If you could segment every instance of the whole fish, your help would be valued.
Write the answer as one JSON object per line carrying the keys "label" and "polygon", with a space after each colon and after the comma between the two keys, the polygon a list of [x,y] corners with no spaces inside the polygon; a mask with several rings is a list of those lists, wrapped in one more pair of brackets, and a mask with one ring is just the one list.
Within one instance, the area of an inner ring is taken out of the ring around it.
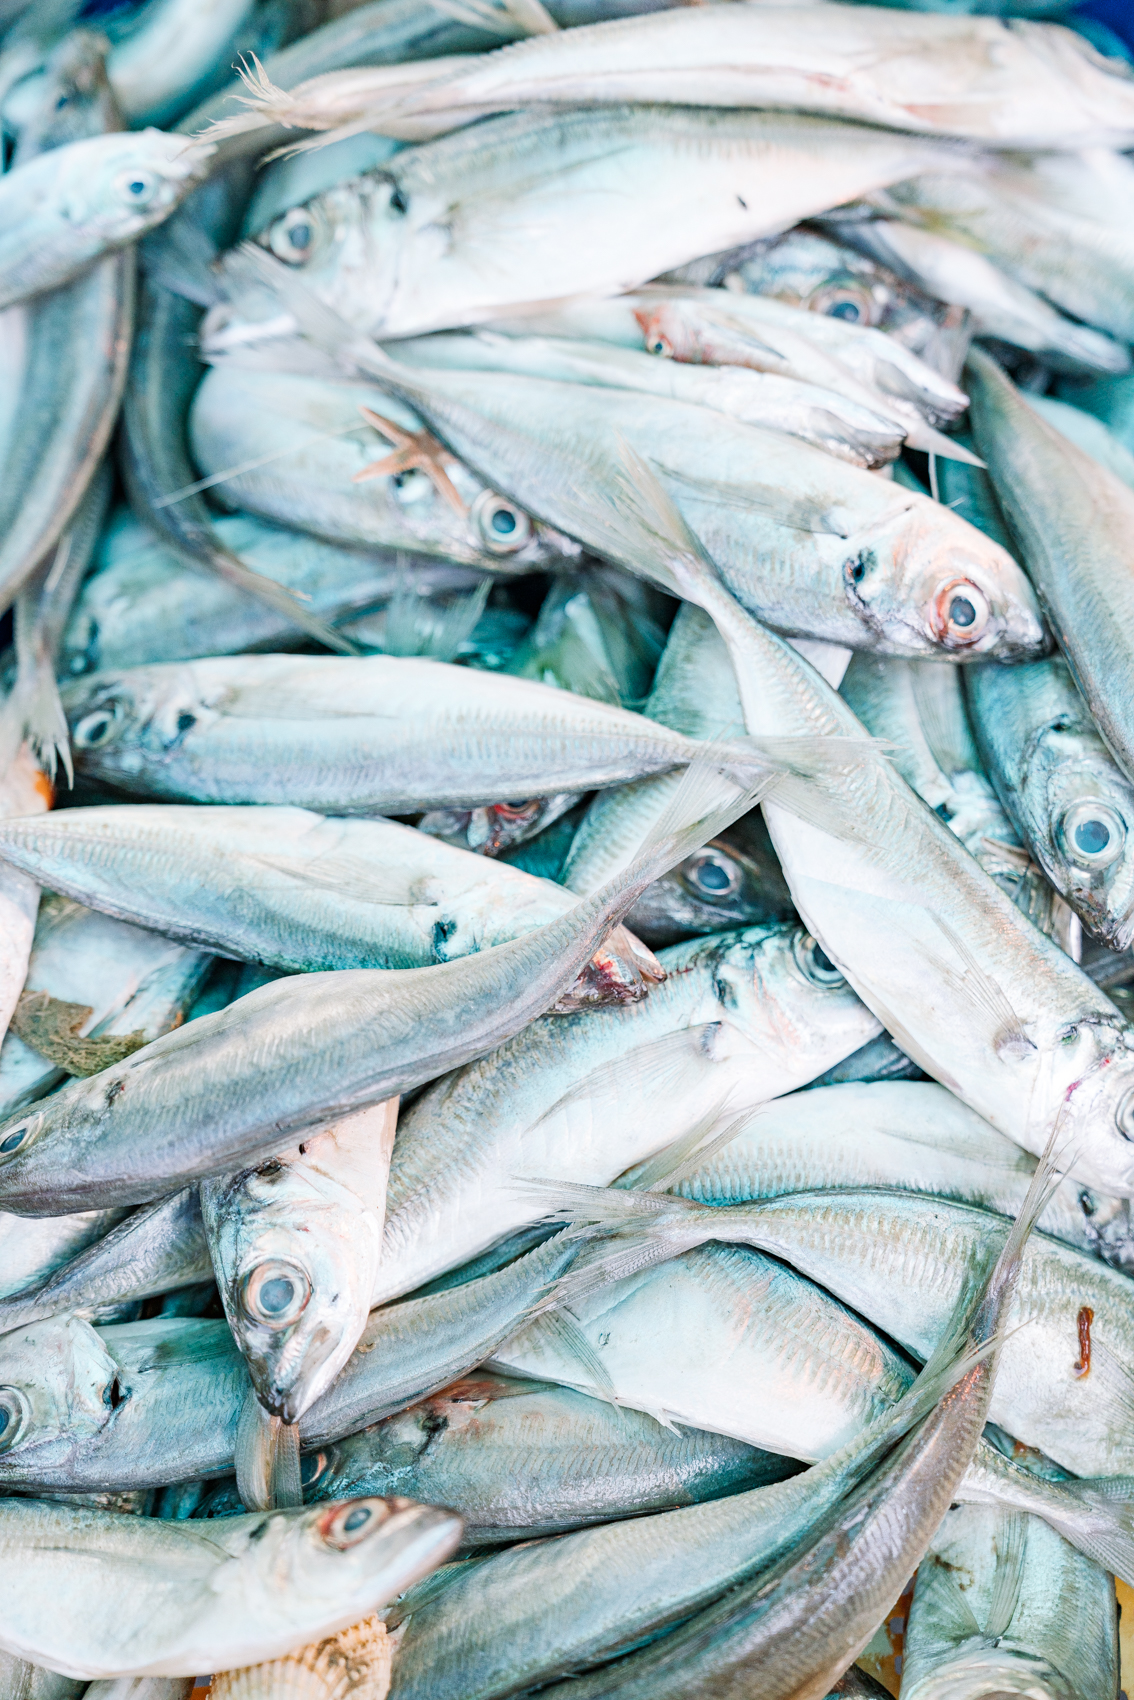
{"label": "whole fish", "polygon": [[[177,1480],[199,1480],[232,1474],[243,1414],[256,1401],[228,1322],[168,1316],[95,1328],[77,1317],[53,1317],[0,1337],[0,1372],[6,1420],[0,1450],[0,1477],[6,1489],[57,1494],[135,1492]],[[527,1317],[546,1305],[550,1286],[573,1263],[583,1241],[558,1234],[498,1270],[448,1290],[374,1311],[357,1349],[334,1384],[302,1418],[300,1439],[309,1448],[321,1448],[428,1397],[474,1369]]]}
{"label": "whole fish", "polygon": [[[289,96],[268,87],[253,107],[255,120],[323,130],[351,123],[415,140],[435,136],[488,114],[541,104],[592,106],[601,102],[670,103],[689,106],[782,108],[820,113],[927,134],[960,136],[1004,148],[1127,147],[1134,138],[1134,95],[1122,70],[1098,56],[1073,32],[1016,21],[933,16],[864,5],[853,8],[746,5],[694,13],[680,9],[538,36],[449,69],[444,59],[433,64],[434,81],[421,81],[425,66],[415,65],[410,82],[352,75],[353,109],[335,96],[349,73],[296,87]],[[367,83],[377,84],[368,102]]]}
{"label": "whole fish", "polygon": [[1041,355],[1045,362],[1059,370],[1081,373],[1129,371],[1129,354],[1120,341],[1065,317],[1035,292],[1003,272],[987,255],[945,234],[896,219],[852,220],[835,227],[842,237],[899,272],[938,299],[970,310],[974,332]]}
{"label": "whole fish", "polygon": [[355,1700],[384,1700],[388,1687],[393,1645],[379,1614],[375,1614],[329,1637],[270,1662],[217,1674],[209,1691],[214,1700],[286,1700],[301,1694],[308,1700],[335,1700],[347,1693]]}
{"label": "whole fish", "polygon": [[[1134,776],[1134,744],[1124,655],[1126,647],[1126,606],[1134,591],[1124,544],[1134,511],[1134,491],[1068,440],[1030,407],[994,361],[976,349],[970,357],[974,433],[984,453],[997,496],[1048,613],[1074,679],[1097,726],[1126,775]],[[1089,533],[1090,549],[1084,552],[1082,540]]]}
{"label": "whole fish", "polygon": [[[400,152],[379,175],[366,175],[312,198],[299,219],[290,211],[261,238],[278,257],[301,270],[310,287],[358,327],[381,337],[405,336],[484,320],[522,302],[629,288],[688,260],[759,236],[889,183],[940,167],[948,157],[945,144],[811,117],[690,107],[619,106],[548,114],[538,110],[489,120],[478,127]],[[483,267],[484,252],[508,252],[507,267]],[[562,195],[563,173],[570,173],[572,194]],[[229,261],[221,269],[222,285],[232,280]]]}
{"label": "whole fish", "polygon": [[219,500],[285,526],[349,546],[409,551],[487,572],[524,572],[574,563],[581,554],[578,545],[537,523],[527,513],[468,471],[431,438],[416,414],[372,385],[258,369],[223,361],[207,371],[190,411],[190,438],[196,464],[207,477],[238,469],[214,487]]}
{"label": "whole fish", "polygon": [[[282,1655],[295,1646],[347,1626],[446,1559],[459,1540],[461,1524],[453,1514],[402,1499],[343,1501],[317,1510],[260,1514],[210,1525],[132,1517],[34,1500],[6,1500],[0,1510],[0,1539],[11,1574],[9,1597],[0,1621],[0,1639],[8,1652],[56,1667],[68,1675],[95,1679],[131,1675],[192,1675],[213,1662],[233,1666]],[[84,1582],[77,1598],[59,1584],[61,1555]],[[129,1567],[135,1611],[123,1613],[121,1594],[123,1567]]]}
{"label": "whole fish", "polygon": [[[1036,653],[1044,641],[1030,588],[1012,557],[937,505],[793,439],[682,402],[654,399],[648,408],[633,394],[499,373],[410,370],[343,326],[286,267],[250,250],[239,257],[250,272],[276,290],[321,345],[336,350],[416,406],[455,452],[551,524],[672,593],[677,587],[650,532],[621,499],[626,452],[646,457],[743,602],[782,631],[842,645],[907,654],[1012,655]],[[805,313],[816,324],[835,324]]]}
{"label": "whole fish", "polygon": [[647,885],[750,807],[773,773],[750,758],[745,777],[761,774],[754,788],[740,789],[730,805],[702,814],[693,774],[680,825],[662,824],[632,866],[562,917],[522,937],[458,961],[424,969],[347,971],[279,979],[213,1015],[199,1017],[88,1081],[77,1082],[16,1122],[0,1124],[0,1203],[38,1214],[150,1199],[208,1173],[223,1173],[289,1149],[303,1129],[407,1091],[498,1046],[555,1002]]}
{"label": "whole fish", "polygon": [[[735,1204],[809,1190],[881,1188],[931,1194],[1010,1215],[1019,1208],[1035,1168],[1035,1159],[991,1127],[952,1094],[933,1082],[882,1081],[839,1084],[785,1096],[742,1119],[731,1137],[703,1157],[696,1151],[681,1153],[676,1164],[662,1151],[653,1162],[628,1171],[623,1184],[657,1186],[706,1204]],[[1133,1258],[1129,1201],[1108,1198],[1067,1180],[1061,1182],[1038,1220],[1043,1232],[1126,1270]]]}
{"label": "whole fish", "polygon": [[327,1127],[311,1129],[295,1153],[256,1170],[203,1180],[200,1203],[213,1266],[233,1337],[246,1360],[256,1395],[267,1412],[292,1425],[334,1380],[354,1350],[366,1324],[381,1257],[387,1178],[397,1116],[397,1099],[377,1103]]}
{"label": "whole fish", "polygon": [[[0,855],[66,894],[121,920],[233,957],[297,972],[367,967],[406,968],[451,960],[529,931],[571,910],[575,899],[561,888],[486,857],[475,857],[391,820],[331,819],[288,807],[133,805],[55,811],[49,818],[58,829],[51,838],[14,830],[7,840],[0,821]],[[623,929],[614,929],[577,986],[563,995],[562,1006],[632,999],[663,974],[647,951]],[[233,905],[234,878],[242,894]]]}
{"label": "whole fish", "polygon": [[1011,669],[974,669],[969,672],[966,694],[987,765],[1006,807],[1048,879],[1075,910],[1092,933],[1120,952],[1134,940],[1134,842],[1127,853],[1128,821],[1134,826],[1134,788],[1103,742],[1063,659],[1057,657]]}
{"label": "whole fish", "polygon": [[1052,1700],[1109,1700],[1118,1689],[1118,1624],[1114,1587],[1106,1572],[1036,1518],[985,1506],[959,1505],[948,1511],[919,1568],[903,1646],[903,1689],[914,1700],[934,1700],[945,1695],[966,1700],[998,1688]]}
{"label": "whole fish", "polygon": [[[1005,1220],[976,1206],[899,1191],[846,1190],[806,1192],[747,1206],[718,1207],[655,1202],[642,1215],[656,1218],[657,1254],[710,1240],[733,1240],[783,1259],[924,1361],[931,1356],[964,1283]],[[1066,1244],[1037,1233],[1027,1246],[1011,1311],[1015,1332],[1005,1340],[990,1417],[1026,1444],[1039,1447],[1065,1468],[1081,1475],[1131,1474],[1134,1456],[1120,1412],[1127,1400],[1134,1353],[1134,1313],[1128,1276]],[[627,1192],[593,1188],[572,1214],[587,1222],[634,1221],[639,1206]],[[593,1339],[618,1313],[618,1299],[572,1300],[573,1282],[585,1287],[602,1277],[583,1267],[564,1283],[566,1301],[579,1314],[585,1302],[588,1336]],[[509,1347],[495,1355],[500,1367],[542,1375],[539,1322],[531,1326],[536,1347]],[[611,1359],[627,1351],[628,1320],[612,1338]],[[754,1423],[728,1431],[758,1445]],[[560,1208],[560,1193],[548,1183],[548,1208]],[[661,1388],[669,1371],[659,1364]]]}
{"label": "whole fish", "polygon": [[[202,576],[124,510],[117,511],[101,540],[93,571],[83,584],[62,641],[61,673],[65,676],[256,649],[281,650],[298,641],[294,625],[283,615],[218,578]],[[392,599],[405,586],[413,593],[474,590],[481,581],[480,572],[430,559],[393,559],[377,551],[346,549],[269,525],[248,514],[218,516],[215,529],[223,544],[263,573],[309,598],[315,611],[336,625]]]}
{"label": "whole fish", "polygon": [[637,714],[542,684],[410,657],[327,658],[307,656],[255,655],[148,667],[76,680],[64,689],[79,770],[137,795],[198,802],[281,804],[357,814],[408,814],[431,808],[472,806],[603,787],[688,764],[705,746]]}
{"label": "whole fish", "polygon": [[42,903],[15,1023],[0,1047],[0,1108],[7,1115],[45,1096],[69,1074],[92,1072],[122,1052],[122,1041],[133,1039],[134,1047],[179,1025],[209,970],[210,959],[202,953],[96,913],[65,898],[51,895]]}
{"label": "whole fish", "polygon": [[212,148],[188,152],[182,138],[148,129],[139,133],[102,135],[71,142],[40,155],[6,174],[0,187],[0,308],[69,283],[93,261],[130,243],[165,220],[204,177]]}
{"label": "whole fish", "polygon": [[790,1460],[696,1430],[667,1431],[648,1416],[591,1399],[571,1390],[477,1373],[426,1401],[304,1458],[306,1502],[396,1492],[448,1505],[464,1518],[466,1546],[496,1545],[722,1497],[785,1478],[797,1469]]}
{"label": "whole fish", "polygon": [[462,1072],[439,1080],[403,1112],[391,1166],[383,1257],[373,1296],[375,1303],[413,1289],[539,1219],[546,1207],[538,1190],[518,1184],[522,1178],[560,1177],[602,1184],[708,1121],[710,1126],[801,1085],[872,1035],[876,1023],[798,927],[749,928],[672,947],[660,955],[668,978],[640,1005],[538,1021]]}

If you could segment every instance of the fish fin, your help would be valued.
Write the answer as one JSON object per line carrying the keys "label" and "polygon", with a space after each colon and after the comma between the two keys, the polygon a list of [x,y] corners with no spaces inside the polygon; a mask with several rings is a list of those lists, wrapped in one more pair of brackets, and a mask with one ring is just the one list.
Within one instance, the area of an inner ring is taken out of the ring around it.
{"label": "fish fin", "polygon": [[163,226],[160,237],[142,248],[147,276],[164,289],[206,308],[219,304],[225,298],[215,266],[219,251],[201,224],[191,220],[176,219]]}
{"label": "fish fin", "polygon": [[368,336],[353,326],[295,275],[292,269],[255,242],[243,241],[226,257],[226,266],[234,276],[269,290],[292,315],[302,335],[341,365],[361,371],[379,380],[396,379],[398,392],[411,392],[415,387],[409,368],[394,361]]}
{"label": "fish fin", "polygon": [[679,468],[665,466],[660,468],[668,479],[683,485],[719,505],[737,507],[765,514],[785,528],[811,534],[836,536],[844,540],[850,536],[849,526],[829,508],[789,494],[778,485],[754,482],[738,485],[719,480],[708,480],[686,474]]}
{"label": "fish fin", "polygon": [[1024,1514],[1014,1510],[1003,1513],[995,1539],[996,1559],[993,1589],[983,1633],[990,1641],[996,1641],[1006,1634],[1018,1606],[1027,1546],[1028,1520]]}
{"label": "fish fin", "polygon": [[353,900],[389,907],[437,907],[436,903],[416,900],[412,894],[410,881],[403,877],[398,879],[384,877],[384,871],[362,858],[341,852],[330,851],[313,858],[265,853],[249,853],[245,859],[255,865],[280,874],[300,885],[339,894],[348,893]]}
{"label": "fish fin", "polygon": [[253,1390],[249,1389],[239,1418],[235,1448],[235,1465],[239,1495],[246,1510],[266,1510],[302,1504],[298,1426],[286,1424],[262,1408]]}
{"label": "fish fin", "polygon": [[580,1326],[577,1318],[562,1309],[551,1309],[538,1316],[527,1331],[545,1335],[569,1359],[573,1359],[586,1374],[597,1395],[616,1405],[618,1401],[615,1387],[606,1368]]}
{"label": "fish fin", "polygon": [[625,1172],[611,1184],[617,1189],[632,1189],[645,1192],[663,1192],[731,1141],[750,1117],[746,1116],[736,1118],[722,1131],[710,1137],[719,1125],[726,1099],[722,1097],[695,1124],[686,1134],[642,1163]]}
{"label": "fish fin", "polygon": [[951,1640],[961,1644],[967,1641],[982,1642],[984,1638],[980,1626],[952,1568],[937,1560],[932,1550],[922,1564],[933,1564],[934,1616],[945,1618],[944,1626]]}
{"label": "fish fin", "polygon": [[484,613],[491,587],[491,580],[487,577],[465,596],[454,599],[439,612],[439,616],[423,628],[422,620],[437,612],[428,604],[423,608],[423,598],[407,586],[401,586],[387,605],[383,644],[384,653],[400,656],[423,656],[445,662],[452,662]]}
{"label": "fish fin", "polygon": [[249,53],[247,57],[242,56],[234,67],[245,91],[231,96],[246,110],[229,118],[214,121],[192,137],[193,142],[217,142],[223,138],[243,134],[258,128],[277,124],[288,127],[295,108],[294,96],[272,83],[256,53]]}
{"label": "fish fin", "polygon": [[[569,1307],[582,1302],[606,1287],[670,1260],[691,1248],[689,1240],[679,1231],[644,1223],[646,1231],[636,1236],[621,1235],[582,1257],[572,1269],[558,1280],[549,1296],[549,1310],[559,1306]],[[701,1243],[708,1237],[703,1231],[696,1234],[696,1243]]]}
{"label": "fish fin", "polygon": [[934,913],[933,919],[966,967],[961,975],[945,967],[945,971],[952,984],[983,1014],[991,1016],[1000,1023],[993,1045],[998,1053],[1023,1054],[1036,1049],[1034,1042],[1026,1035],[1021,1020],[999,982],[983,968],[965,942],[941,916]]}
{"label": "fish fin", "polygon": [[691,1063],[700,1057],[711,1066],[711,1044],[720,1022],[705,1022],[676,1033],[669,1033],[638,1047],[627,1056],[615,1058],[593,1070],[558,1098],[534,1123],[531,1130],[533,1135],[554,1116],[574,1105],[594,1099],[601,1102],[608,1088],[616,1083],[626,1084],[628,1073],[651,1089],[675,1087],[686,1077]]}
{"label": "fish fin", "polygon": [[[1067,1512],[1048,1519],[1065,1538],[1109,1573],[1118,1577],[1129,1587],[1134,1587],[1134,1476],[1069,1479],[1058,1484],[1059,1496],[1068,1495],[1075,1503]],[[1046,1515],[1042,1503],[1035,1506],[1036,1514]]]}
{"label": "fish fin", "polygon": [[905,427],[905,441],[911,448],[986,470],[986,463],[970,450],[952,438],[942,433],[921,419],[908,419],[904,417],[901,422]]}

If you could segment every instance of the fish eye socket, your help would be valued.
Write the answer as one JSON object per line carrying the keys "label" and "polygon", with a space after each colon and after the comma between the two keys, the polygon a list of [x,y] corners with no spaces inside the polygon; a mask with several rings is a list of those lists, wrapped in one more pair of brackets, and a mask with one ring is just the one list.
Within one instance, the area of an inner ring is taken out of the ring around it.
{"label": "fish eye socket", "polygon": [[17,1151],[23,1144],[29,1130],[27,1125],[22,1125],[0,1140],[0,1154],[9,1155]]}
{"label": "fish eye socket", "polygon": [[302,265],[311,258],[316,248],[318,234],[315,217],[310,208],[298,207],[290,210],[272,224],[268,232],[268,245],[276,257],[291,265]]}
{"label": "fish eye socket", "polygon": [[359,1544],[377,1532],[391,1515],[392,1507],[386,1500],[379,1498],[347,1500],[334,1507],[322,1520],[319,1526],[325,1544],[341,1551]]}
{"label": "fish eye socket", "polygon": [[817,986],[827,988],[844,984],[844,977],[836,965],[832,962],[812,935],[800,929],[793,941],[793,953],[794,959],[805,979]]}
{"label": "fish eye socket", "polygon": [[482,491],[472,506],[471,518],[480,543],[490,552],[496,554],[514,553],[528,542],[532,534],[532,526],[528,515],[520,508],[495,492]]}
{"label": "fish eye socket", "polygon": [[10,1386],[0,1386],[0,1455],[10,1451],[25,1437],[31,1418],[30,1407],[27,1398],[20,1389]]}
{"label": "fish eye socket", "polygon": [[964,646],[978,641],[987,631],[991,618],[991,609],[985,594],[969,580],[959,579],[948,582],[939,589],[934,600],[934,621],[935,635],[949,647]]}
{"label": "fish eye socket", "polygon": [[1126,835],[1125,823],[1115,809],[1104,803],[1085,800],[1072,805],[1065,813],[1058,829],[1064,851],[1070,860],[1083,867],[1091,869],[1108,867],[1123,854]]}
{"label": "fish eye socket", "polygon": [[673,346],[669,339],[660,332],[655,332],[647,336],[645,346],[648,353],[663,358],[672,358],[674,353]]}
{"label": "fish eye socket", "polygon": [[1120,1100],[1115,1110],[1115,1120],[1118,1131],[1127,1140],[1134,1141],[1134,1087],[1131,1087]]}
{"label": "fish eye socket", "polygon": [[716,850],[705,850],[688,859],[683,872],[684,881],[697,897],[718,901],[734,896],[740,888],[742,875],[739,865],[730,858]]}
{"label": "fish eye socket", "polygon": [[869,290],[856,282],[840,281],[826,284],[812,293],[806,303],[809,310],[847,322],[867,326],[875,322],[874,303]]}
{"label": "fish eye socket", "polygon": [[294,1323],[305,1309],[311,1296],[311,1284],[305,1273],[295,1264],[282,1260],[268,1260],[254,1268],[245,1276],[240,1291],[240,1305],[247,1316],[253,1321],[272,1328],[284,1328]]}
{"label": "fish eye socket", "polygon": [[156,174],[139,168],[128,168],[118,174],[115,180],[115,190],[126,204],[134,206],[146,206],[152,201],[159,187],[160,180]]}
{"label": "fish eye socket", "polygon": [[111,702],[102,705],[78,722],[73,733],[73,743],[80,749],[100,749],[110,742],[116,731],[119,718],[118,704]]}

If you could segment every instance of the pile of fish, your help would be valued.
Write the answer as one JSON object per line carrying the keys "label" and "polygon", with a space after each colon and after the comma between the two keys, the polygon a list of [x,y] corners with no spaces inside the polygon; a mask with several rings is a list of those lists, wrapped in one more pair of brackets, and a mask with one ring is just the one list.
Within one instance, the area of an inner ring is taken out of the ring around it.
{"label": "pile of fish", "polygon": [[1107,25],[1036,0],[990,15],[800,0],[0,0],[0,1558],[0,1700],[183,1700],[209,1682],[223,1700],[812,1700],[888,1693],[884,1626],[914,1575],[899,1668],[902,1700],[1118,1700],[1118,1582],[1134,1580],[1134,53]]}

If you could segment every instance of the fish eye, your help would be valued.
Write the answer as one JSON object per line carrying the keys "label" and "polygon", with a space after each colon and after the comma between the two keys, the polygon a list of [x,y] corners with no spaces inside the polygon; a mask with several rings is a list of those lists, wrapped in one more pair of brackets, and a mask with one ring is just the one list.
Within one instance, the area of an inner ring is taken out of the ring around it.
{"label": "fish eye", "polygon": [[647,336],[645,344],[647,353],[664,358],[672,358],[674,353],[673,346],[669,339],[659,332],[654,332]]}
{"label": "fish eye", "polygon": [[120,715],[119,704],[109,701],[90,713],[77,723],[73,733],[73,742],[78,749],[100,749],[110,742],[116,732]]}
{"label": "fish eye", "polygon": [[1126,824],[1116,810],[1101,802],[1083,800],[1069,807],[1063,815],[1058,831],[1064,850],[1070,860],[1086,868],[1104,868],[1115,862],[1123,853],[1126,834]]}
{"label": "fish eye", "polygon": [[240,1289],[240,1306],[251,1321],[274,1328],[284,1328],[294,1323],[306,1308],[311,1296],[311,1284],[306,1274],[295,1264],[285,1260],[273,1259],[256,1266],[245,1276]]}
{"label": "fish eye", "polygon": [[158,190],[161,180],[157,174],[141,168],[132,167],[119,172],[114,181],[114,190],[127,205],[146,206],[152,201]]}
{"label": "fish eye", "polygon": [[29,1130],[28,1124],[23,1124],[0,1140],[0,1154],[7,1155],[14,1153],[22,1146]]}
{"label": "fish eye", "polygon": [[869,289],[855,282],[840,281],[826,284],[812,293],[805,303],[809,310],[850,323],[868,326],[875,322],[874,302]]}
{"label": "fish eye", "polygon": [[24,1438],[31,1419],[31,1410],[26,1396],[17,1388],[10,1386],[0,1386],[0,1454],[10,1451]]}
{"label": "fish eye", "polygon": [[804,930],[798,930],[792,945],[793,957],[804,978],[816,986],[830,988],[844,983],[844,976],[826,954],[816,939]]}
{"label": "fish eye", "polygon": [[689,858],[684,867],[682,876],[686,884],[698,897],[717,901],[734,896],[741,886],[742,872],[737,863],[719,851],[707,849]]}
{"label": "fish eye", "polygon": [[969,580],[959,579],[948,582],[939,589],[934,600],[934,627],[937,638],[950,646],[971,644],[980,639],[987,630],[991,619],[991,609],[985,594]]}
{"label": "fish eye", "polygon": [[1131,1087],[1120,1100],[1115,1110],[1115,1120],[1118,1131],[1127,1140],[1134,1141],[1134,1087]]}
{"label": "fish eye", "polygon": [[394,183],[389,201],[390,210],[399,215],[405,215],[408,210],[408,201],[403,191],[398,185]]}
{"label": "fish eye", "polygon": [[343,1501],[330,1509],[320,1522],[319,1531],[326,1545],[341,1551],[357,1545],[378,1531],[391,1515],[392,1508],[389,1502],[381,1498],[368,1498]]}
{"label": "fish eye", "polygon": [[314,214],[308,207],[298,207],[290,210],[272,224],[267,235],[268,246],[278,258],[291,265],[301,265],[308,261],[314,253],[318,233]]}
{"label": "fish eye", "polygon": [[473,504],[470,517],[480,542],[490,552],[496,554],[509,554],[518,551],[530,540],[532,533],[531,520],[525,512],[507,499],[492,491],[482,491]]}

